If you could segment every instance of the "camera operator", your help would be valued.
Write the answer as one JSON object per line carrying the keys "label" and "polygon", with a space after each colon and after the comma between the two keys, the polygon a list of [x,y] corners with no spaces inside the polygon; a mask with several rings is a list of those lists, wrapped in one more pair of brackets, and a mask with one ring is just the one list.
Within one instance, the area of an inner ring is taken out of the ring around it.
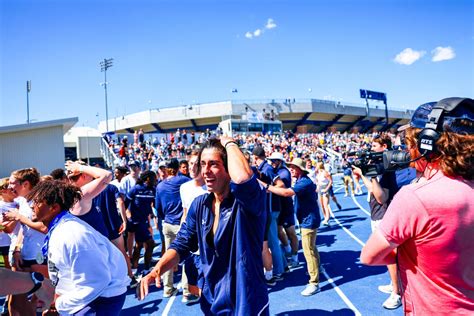
{"label": "camera operator", "polygon": [[406,140],[411,158],[411,163],[421,175],[416,182],[403,187],[395,197],[379,227],[371,236],[361,253],[361,260],[364,264],[379,265],[398,263],[405,315],[449,315],[472,314],[474,310],[474,232],[474,170],[473,166],[474,138],[474,99],[449,98],[442,100],[435,104],[424,104],[415,111],[406,134]]}
{"label": "camera operator", "polygon": [[[393,197],[398,190],[395,172],[385,172],[381,175],[370,177],[363,174],[360,168],[353,166],[353,174],[361,177],[369,193],[370,197],[369,203],[371,214],[371,227],[373,232],[377,229],[379,224],[384,216],[389,205]],[[401,306],[401,297],[399,293],[396,264],[391,264],[387,266],[392,284],[379,286],[379,290],[390,295],[388,299],[384,302],[382,306],[387,309],[395,309]],[[392,145],[391,138],[387,135],[378,135],[372,139],[371,150],[374,152],[381,152],[392,149]]]}

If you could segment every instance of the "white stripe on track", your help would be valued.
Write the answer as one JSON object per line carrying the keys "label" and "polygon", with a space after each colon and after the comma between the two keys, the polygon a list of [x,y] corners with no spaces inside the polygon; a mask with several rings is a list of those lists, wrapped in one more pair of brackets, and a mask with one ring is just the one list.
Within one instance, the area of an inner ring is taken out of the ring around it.
{"label": "white stripe on track", "polygon": [[172,296],[171,297],[167,303],[164,310],[163,311],[162,316],[167,316],[175,299],[177,294],[181,288],[182,286],[180,281],[177,286],[178,291]]}
{"label": "white stripe on track", "polygon": [[334,289],[336,292],[346,304],[354,313],[356,316],[360,316],[362,315],[360,312],[347,297],[342,291],[335,283],[332,278],[328,275],[324,268],[321,267],[320,270]]}
{"label": "white stripe on track", "polygon": [[340,222],[335,216],[332,211],[330,212],[331,216],[342,229],[349,235],[358,243],[363,247],[366,244],[363,242],[358,238],[351,232],[340,223]]}
{"label": "white stripe on track", "polygon": [[370,216],[371,215],[370,212],[369,212],[359,204],[357,200],[356,200],[354,195],[351,195],[352,198],[355,204],[365,213]]}

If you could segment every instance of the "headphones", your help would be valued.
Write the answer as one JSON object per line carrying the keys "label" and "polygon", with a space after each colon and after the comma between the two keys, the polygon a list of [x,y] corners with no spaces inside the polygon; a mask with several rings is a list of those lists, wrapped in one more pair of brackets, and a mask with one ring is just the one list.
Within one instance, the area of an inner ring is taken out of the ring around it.
{"label": "headphones", "polygon": [[439,139],[441,135],[441,117],[444,111],[444,108],[436,108],[438,102],[428,115],[428,120],[424,128],[420,132],[418,136],[418,149],[421,154],[429,159],[438,153],[436,143]]}
{"label": "headphones", "polygon": [[420,132],[418,136],[418,151],[428,160],[432,159],[438,152],[436,144],[440,137],[443,130],[443,124],[442,124],[444,115],[454,110],[459,105],[465,101],[472,102],[471,99],[454,97],[441,100],[434,105],[430,113],[428,114],[427,121],[424,128]]}

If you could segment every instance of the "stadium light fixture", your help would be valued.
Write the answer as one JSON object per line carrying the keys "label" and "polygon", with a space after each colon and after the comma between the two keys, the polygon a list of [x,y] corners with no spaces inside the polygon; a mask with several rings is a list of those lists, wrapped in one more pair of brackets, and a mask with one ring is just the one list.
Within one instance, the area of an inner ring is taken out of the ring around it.
{"label": "stadium light fixture", "polygon": [[104,60],[100,62],[101,70],[101,72],[104,72],[104,85],[103,83],[105,94],[105,107],[106,127],[106,133],[110,132],[109,131],[108,124],[108,109],[107,90],[107,84],[108,86],[107,79],[107,69],[113,66],[113,58],[105,59],[104,57]]}

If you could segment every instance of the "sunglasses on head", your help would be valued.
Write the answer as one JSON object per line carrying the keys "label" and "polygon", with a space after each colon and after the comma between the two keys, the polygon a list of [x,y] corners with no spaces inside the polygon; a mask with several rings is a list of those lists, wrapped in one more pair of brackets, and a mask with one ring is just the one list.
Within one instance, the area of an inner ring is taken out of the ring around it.
{"label": "sunglasses on head", "polygon": [[76,175],[72,176],[74,175],[69,175],[68,178],[69,181],[75,182],[80,178],[81,174],[77,174],[79,175]]}

